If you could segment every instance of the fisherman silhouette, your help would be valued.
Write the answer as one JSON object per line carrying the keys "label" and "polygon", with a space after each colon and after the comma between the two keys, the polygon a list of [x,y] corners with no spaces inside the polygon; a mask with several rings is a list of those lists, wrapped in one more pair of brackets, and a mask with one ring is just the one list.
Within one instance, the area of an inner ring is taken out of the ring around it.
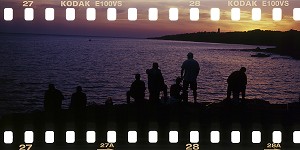
{"label": "fisherman silhouette", "polygon": [[76,92],[72,94],[71,100],[70,109],[78,111],[84,110],[86,106],[87,102],[87,98],[86,94],[82,92],[82,88],[81,86],[77,86],[76,91]]}
{"label": "fisherman silhouette", "polygon": [[190,89],[193,91],[194,101],[196,104],[197,102],[197,77],[199,73],[200,69],[199,64],[196,60],[193,59],[193,52],[192,54],[191,52],[187,54],[187,57],[188,59],[184,61],[181,67],[181,78],[183,78],[183,102],[187,102],[188,100],[188,89],[190,85]]}
{"label": "fisherman silhouette", "polygon": [[158,63],[153,63],[153,65],[151,69],[147,69],[146,72],[148,76],[148,80],[149,98],[150,102],[153,102],[158,103],[159,101],[160,92],[163,91],[164,95],[164,98],[166,101],[167,97],[167,86],[164,82],[164,79],[162,75],[161,71],[158,67]]}
{"label": "fisherman silhouette", "polygon": [[126,95],[127,95],[127,102],[129,105],[130,101],[130,97],[132,97],[136,103],[139,103],[144,101],[145,97],[145,89],[146,91],[145,82],[141,80],[140,79],[140,74],[136,74],[135,77],[135,81],[131,84],[130,91],[128,91]]}
{"label": "fisherman silhouette", "polygon": [[175,84],[171,85],[170,90],[170,97],[171,97],[170,99],[171,101],[180,102],[182,101],[182,97],[183,95],[181,93],[183,88],[181,84],[182,79],[179,77],[177,77],[176,82]]}
{"label": "fisherman silhouette", "polygon": [[246,68],[244,67],[240,67],[242,68],[238,71],[235,71],[231,73],[227,80],[228,85],[227,90],[227,99],[230,99],[231,95],[232,92],[233,94],[233,99],[235,100],[239,99],[239,94],[242,93],[242,97],[243,101],[245,98],[245,94],[247,82],[247,77],[245,73],[246,72]]}
{"label": "fisherman silhouette", "polygon": [[61,92],[62,91],[57,90],[54,85],[55,84],[49,84],[49,87],[47,91],[45,92],[44,97],[44,107],[45,111],[57,111],[61,110],[62,101],[64,98],[64,97]]}

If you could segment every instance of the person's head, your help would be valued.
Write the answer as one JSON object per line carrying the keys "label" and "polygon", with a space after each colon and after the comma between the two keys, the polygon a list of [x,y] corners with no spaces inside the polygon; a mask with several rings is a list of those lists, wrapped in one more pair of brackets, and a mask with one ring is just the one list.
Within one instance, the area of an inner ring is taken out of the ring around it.
{"label": "person's head", "polygon": [[108,105],[113,105],[113,101],[111,97],[107,97],[105,104]]}
{"label": "person's head", "polygon": [[246,73],[244,72],[246,72],[246,68],[245,67],[241,67],[240,72]]}
{"label": "person's head", "polygon": [[140,74],[135,74],[135,78],[136,80],[140,80]]}
{"label": "person's head", "polygon": [[77,86],[76,89],[77,92],[81,92],[82,91],[82,87],[81,86]]}
{"label": "person's head", "polygon": [[189,52],[187,55],[188,60],[189,59],[193,59],[193,53]]}
{"label": "person's head", "polygon": [[158,63],[154,62],[152,67],[156,69],[158,69]]}
{"label": "person's head", "polygon": [[182,80],[181,77],[177,77],[176,80],[176,84],[180,84]]}
{"label": "person's head", "polygon": [[49,84],[48,86],[49,90],[54,90],[55,88],[54,84]]}

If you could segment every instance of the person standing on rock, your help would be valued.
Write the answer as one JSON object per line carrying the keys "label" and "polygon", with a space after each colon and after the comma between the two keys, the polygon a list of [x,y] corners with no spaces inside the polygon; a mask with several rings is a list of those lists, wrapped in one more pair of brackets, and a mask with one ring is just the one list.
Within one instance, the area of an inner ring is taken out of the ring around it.
{"label": "person standing on rock", "polygon": [[193,53],[189,52],[187,55],[187,60],[184,61],[181,67],[181,78],[183,78],[183,102],[188,102],[188,90],[189,86],[190,88],[193,92],[194,99],[194,103],[197,103],[197,77],[199,74],[200,68],[199,63],[195,60],[193,58]]}
{"label": "person standing on rock", "polygon": [[64,98],[64,97],[61,91],[55,88],[54,84],[49,84],[49,87],[47,91],[45,92],[44,97],[44,107],[45,111],[51,111],[55,112],[56,111],[60,111],[61,109],[62,101]]}
{"label": "person standing on rock", "polygon": [[147,69],[146,72],[148,76],[148,81],[149,97],[149,101],[151,102],[158,103],[160,99],[159,100],[160,92],[163,91],[164,95],[164,99],[167,99],[167,86],[164,82],[164,78],[163,77],[160,69],[159,68],[158,63],[154,62],[152,67],[151,69]]}
{"label": "person standing on rock", "polygon": [[82,93],[82,88],[81,86],[77,86],[76,88],[76,92],[72,94],[70,107],[72,110],[79,111],[79,112],[85,110],[87,102],[87,97],[85,93],[83,91]]}

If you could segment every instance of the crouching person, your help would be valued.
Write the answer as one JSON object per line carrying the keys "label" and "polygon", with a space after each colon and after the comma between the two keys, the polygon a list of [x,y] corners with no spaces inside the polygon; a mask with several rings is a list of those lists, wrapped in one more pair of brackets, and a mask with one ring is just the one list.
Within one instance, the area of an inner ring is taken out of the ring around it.
{"label": "crouching person", "polygon": [[141,80],[140,79],[140,74],[136,74],[135,77],[135,81],[131,84],[130,91],[127,92],[127,102],[129,105],[130,101],[130,97],[132,97],[136,103],[140,103],[144,102],[145,98],[145,89],[146,91],[145,82]]}
{"label": "crouching person", "polygon": [[175,84],[171,85],[170,90],[170,101],[171,105],[173,103],[178,103],[182,101],[183,97],[182,92],[183,88],[181,84],[182,80],[180,77],[177,77],[176,82]]}

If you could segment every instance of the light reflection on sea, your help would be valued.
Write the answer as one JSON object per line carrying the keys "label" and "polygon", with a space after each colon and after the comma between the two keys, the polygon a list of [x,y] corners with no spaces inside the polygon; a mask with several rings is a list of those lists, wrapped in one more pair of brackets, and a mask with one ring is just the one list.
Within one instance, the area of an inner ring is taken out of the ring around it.
{"label": "light reflection on sea", "polygon": [[277,55],[273,55],[268,58],[258,58],[249,56],[256,53],[249,51],[239,51],[242,49],[253,49],[257,46],[237,45],[204,43],[165,41],[137,39],[93,38],[90,42],[88,37],[50,36],[0,35],[0,50],[1,61],[0,66],[0,114],[14,112],[20,112],[29,111],[37,109],[43,110],[43,95],[49,83],[54,83],[58,89],[62,91],[66,99],[63,104],[64,109],[68,107],[71,95],[77,85],[81,85],[88,96],[88,103],[95,102],[99,104],[103,103],[108,96],[112,97],[116,104],[125,103],[127,98],[125,94],[134,78],[134,73],[140,73],[142,80],[147,81],[145,70],[152,67],[152,62],[158,62],[168,86],[174,83],[174,79],[180,75],[181,64],[186,58],[187,52],[193,52],[196,60],[200,63],[200,74],[198,78],[198,96],[200,101],[208,101],[212,102],[224,99],[226,94],[226,79],[231,72],[237,70],[242,66],[246,67],[248,76],[247,97],[263,99],[275,103],[285,103],[294,102],[298,100],[300,89],[300,61],[295,60]]}

